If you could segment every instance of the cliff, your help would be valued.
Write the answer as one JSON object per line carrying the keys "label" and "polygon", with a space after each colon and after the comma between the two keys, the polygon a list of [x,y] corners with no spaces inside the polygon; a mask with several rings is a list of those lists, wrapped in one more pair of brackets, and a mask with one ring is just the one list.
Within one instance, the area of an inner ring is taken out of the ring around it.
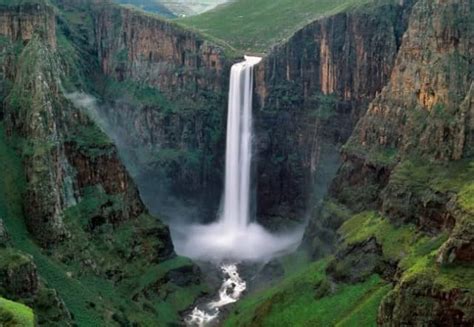
{"label": "cliff", "polygon": [[[384,326],[435,324],[440,321],[450,325],[472,325],[472,285],[458,280],[472,274],[472,258],[469,254],[474,240],[472,233],[472,208],[467,204],[472,202],[472,73],[472,33],[468,22],[472,20],[473,9],[469,1],[428,1],[420,0],[414,6],[387,84],[369,105],[343,149],[343,163],[331,185],[330,196],[317,214],[323,213],[322,219],[314,218],[307,233],[315,253],[319,252],[318,245],[328,239],[329,230],[339,229],[335,239],[338,249],[334,266],[343,271],[350,268],[344,264],[353,256],[364,255],[363,240],[373,236],[383,249],[382,258],[396,267],[390,279],[396,287],[382,300],[378,315],[378,324]],[[404,248],[403,229],[407,234],[410,227],[415,232],[414,241],[405,245],[410,252],[400,257],[393,250]],[[367,210],[373,210],[381,215],[378,223],[367,215]],[[431,239],[430,250],[416,251],[422,247],[424,240]],[[347,246],[352,246],[351,256],[344,255]],[[398,239],[398,245],[392,247],[388,241]]]}
{"label": "cliff", "polygon": [[313,202],[318,202],[323,196],[329,182],[335,174],[334,168],[339,165],[338,149],[349,137],[356,123],[368,104],[382,89],[389,79],[407,22],[413,1],[406,1],[399,4],[371,5],[367,8],[349,11],[315,21],[299,31],[285,43],[274,48],[258,68],[256,74],[257,111],[255,115],[258,144],[257,179],[258,217],[266,217],[267,225],[279,215],[301,219],[307,210],[309,195],[314,194]]}
{"label": "cliff", "polygon": [[[22,22],[17,33],[13,36],[6,27],[1,46],[2,62],[2,104],[0,139],[0,152],[2,164],[0,214],[10,232],[8,244],[11,261],[3,261],[0,270],[0,287],[6,291],[1,294],[32,306],[41,325],[116,325],[138,321],[145,323],[156,320],[156,315],[167,312],[163,320],[170,323],[179,319],[178,312],[187,308],[204,287],[199,280],[199,272],[188,260],[175,255],[168,228],[160,220],[149,215],[140,197],[136,186],[119,157],[116,148],[108,137],[90,117],[91,112],[77,99],[77,87],[82,85],[87,72],[80,69],[80,55],[90,49],[75,50],[69,37],[75,37],[62,15],[58,29],[55,24],[46,24],[48,31],[35,26],[32,36],[27,31],[38,22],[57,21],[50,7],[12,6],[5,10]],[[189,283],[191,290],[186,290],[187,298],[176,304],[165,301],[160,292],[180,297]],[[155,309],[149,313],[138,308],[152,296]],[[89,286],[92,281],[105,287],[105,292]],[[141,276],[151,274],[152,278],[143,281]],[[182,271],[186,271],[188,276],[182,278]],[[125,288],[127,296],[119,295]]]}
{"label": "cliff", "polygon": [[230,64],[224,55],[224,51],[201,37],[170,22],[129,9],[116,6],[103,6],[97,7],[93,14],[95,41],[100,68],[107,79],[103,88],[98,90],[105,102],[100,109],[102,115],[117,135],[128,135],[115,138],[129,166],[142,187],[156,187],[147,182],[154,180],[163,187],[170,188],[174,194],[186,193],[189,198],[206,189],[220,189],[223,163],[223,149],[225,122],[227,81]]}
{"label": "cliff", "polygon": [[26,42],[32,39],[35,34],[40,34],[52,48],[56,47],[56,32],[55,34],[56,23],[54,10],[52,6],[48,5],[47,1],[41,0],[35,0],[31,1],[26,1],[19,4],[12,2],[8,4],[3,1],[0,5],[0,35],[8,38],[13,41]]}

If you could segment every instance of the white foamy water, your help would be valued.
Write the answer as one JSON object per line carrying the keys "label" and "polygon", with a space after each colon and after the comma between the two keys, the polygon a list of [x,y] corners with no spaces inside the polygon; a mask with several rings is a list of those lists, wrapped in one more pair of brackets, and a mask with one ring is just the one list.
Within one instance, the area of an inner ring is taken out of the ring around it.
{"label": "white foamy water", "polygon": [[[245,56],[245,61],[233,65],[231,71],[229,92],[226,149],[225,184],[222,205],[222,211],[216,223],[205,225],[194,225],[172,226],[172,234],[176,252],[181,255],[194,259],[216,263],[249,261],[258,262],[267,261],[274,257],[283,255],[296,249],[302,237],[302,229],[291,233],[278,235],[270,233],[257,223],[252,221],[250,210],[251,198],[252,121],[253,73],[253,67],[260,62],[262,58]],[[216,320],[222,307],[238,301],[246,287],[246,282],[238,275],[237,264],[220,266],[224,276],[224,280],[218,295],[218,299],[209,303],[203,307],[196,307],[185,321],[190,326],[207,326]]]}
{"label": "white foamy water", "polygon": [[173,238],[177,253],[194,259],[217,262],[221,262],[225,260],[244,261],[265,261],[293,250],[298,246],[302,236],[302,230],[283,235],[271,234],[251,219],[250,212],[252,141],[252,108],[253,86],[253,67],[260,62],[262,58],[245,56],[245,61],[233,65],[231,71],[229,93],[226,147],[225,183],[222,206],[222,213],[216,223],[205,225],[172,226]]}
{"label": "white foamy water", "polygon": [[246,289],[246,282],[239,276],[237,265],[233,264],[226,265],[222,265],[221,270],[224,276],[224,279],[219,291],[219,299],[210,302],[201,308],[196,307],[185,321],[188,326],[194,326],[203,327],[214,321],[219,315],[219,309],[229,304],[237,302],[240,298],[242,294]]}

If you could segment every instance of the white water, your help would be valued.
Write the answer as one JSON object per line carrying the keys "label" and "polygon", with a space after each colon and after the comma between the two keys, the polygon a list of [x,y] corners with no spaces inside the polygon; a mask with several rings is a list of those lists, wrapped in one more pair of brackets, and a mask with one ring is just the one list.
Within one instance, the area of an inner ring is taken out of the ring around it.
{"label": "white water", "polygon": [[262,58],[252,57],[246,57],[244,62],[239,63],[232,66],[229,90],[228,112],[226,150],[225,187],[224,193],[223,212],[221,218],[222,223],[230,228],[239,230],[246,227],[250,222],[249,216],[250,212],[249,202],[250,198],[250,175],[251,161],[252,115],[253,77],[253,66],[259,62]]}
{"label": "white water", "polygon": [[285,254],[295,249],[301,239],[302,231],[298,230],[293,233],[282,235],[271,234],[258,224],[252,221],[250,213],[252,138],[252,106],[253,84],[253,67],[260,62],[261,58],[245,56],[245,61],[233,65],[231,71],[229,94],[226,149],[225,184],[221,215],[216,223],[205,225],[172,226],[173,238],[178,254],[199,260],[210,261],[219,263],[225,260],[244,261],[267,261],[274,257]]}
{"label": "white water", "polygon": [[228,265],[222,265],[221,270],[224,276],[224,279],[219,291],[219,299],[215,301],[210,302],[200,309],[196,307],[185,321],[188,326],[196,326],[203,327],[214,321],[218,316],[220,312],[220,308],[232,303],[238,302],[242,294],[246,289],[246,283],[240,276],[238,272],[237,265],[233,264]]}
{"label": "white water", "polygon": [[[298,246],[302,236],[302,230],[280,235],[271,234],[258,224],[252,221],[250,210],[251,198],[252,122],[253,71],[253,67],[260,62],[261,58],[245,56],[245,61],[232,65],[229,92],[226,149],[225,182],[222,211],[216,223],[205,225],[172,226],[172,234],[176,252],[181,255],[194,259],[213,262],[218,264],[231,261],[238,262],[242,261],[263,262],[292,251]],[[191,326],[205,326],[212,322],[218,317],[220,308],[238,300],[246,288],[246,283],[239,276],[236,264],[220,266],[225,277],[219,292],[219,299],[209,303],[203,308],[196,307],[186,320],[187,324]]]}

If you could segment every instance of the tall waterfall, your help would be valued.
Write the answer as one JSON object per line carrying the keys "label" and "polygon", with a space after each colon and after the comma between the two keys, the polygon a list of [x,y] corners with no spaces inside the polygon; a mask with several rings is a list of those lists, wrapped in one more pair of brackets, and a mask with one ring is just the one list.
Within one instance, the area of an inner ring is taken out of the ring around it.
{"label": "tall waterfall", "polygon": [[245,56],[245,61],[233,65],[231,70],[229,94],[228,107],[227,133],[226,150],[225,183],[223,210],[221,221],[230,228],[239,229],[243,228],[250,223],[250,189],[252,130],[252,106],[253,84],[253,67],[261,61],[261,58]]}
{"label": "tall waterfall", "polygon": [[262,58],[246,56],[244,61],[233,65],[231,71],[229,91],[226,149],[225,182],[222,204],[222,210],[217,221],[211,224],[171,225],[172,236],[175,247],[177,253],[194,259],[220,263],[224,262],[231,263],[246,261],[265,261],[293,250],[298,244],[302,236],[302,228],[291,233],[275,235],[270,233],[257,223],[252,221],[250,212],[251,198],[252,121],[253,68]]}

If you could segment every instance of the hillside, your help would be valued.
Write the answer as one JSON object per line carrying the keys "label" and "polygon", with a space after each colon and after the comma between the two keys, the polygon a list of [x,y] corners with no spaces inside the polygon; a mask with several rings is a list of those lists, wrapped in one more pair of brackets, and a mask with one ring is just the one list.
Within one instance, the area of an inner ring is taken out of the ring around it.
{"label": "hillside", "polygon": [[[474,326],[474,122],[473,41],[474,3],[467,0],[237,0],[195,17],[169,19],[184,2],[195,9],[221,1],[99,0],[0,0],[0,326],[78,327],[183,326],[208,303],[225,302],[225,309],[206,312],[217,317],[210,325],[198,322],[191,327],[230,326],[341,326],[356,327],[379,326]],[[261,53],[263,58],[255,66],[238,58],[244,52]],[[227,157],[240,151],[244,160]],[[199,242],[185,242],[196,235]],[[118,5],[117,1],[141,7]]]}
{"label": "hillside", "polygon": [[146,11],[154,13],[169,18],[191,16],[201,14],[229,1],[230,0],[197,0],[193,1],[183,0],[114,0],[117,4],[131,5]]}
{"label": "hillside", "polygon": [[384,0],[302,0],[298,1],[290,0],[238,0],[200,15],[178,20],[179,24],[196,30],[202,33],[221,40],[239,50],[252,53],[267,53],[271,46],[286,39],[299,29],[318,18],[331,15],[353,8],[371,3],[380,2]]}
{"label": "hillside", "polygon": [[168,18],[172,18],[177,17],[170,9],[163,5],[160,1],[156,0],[115,0],[116,3],[124,5],[131,5],[141,9],[145,11],[151,12]]}

